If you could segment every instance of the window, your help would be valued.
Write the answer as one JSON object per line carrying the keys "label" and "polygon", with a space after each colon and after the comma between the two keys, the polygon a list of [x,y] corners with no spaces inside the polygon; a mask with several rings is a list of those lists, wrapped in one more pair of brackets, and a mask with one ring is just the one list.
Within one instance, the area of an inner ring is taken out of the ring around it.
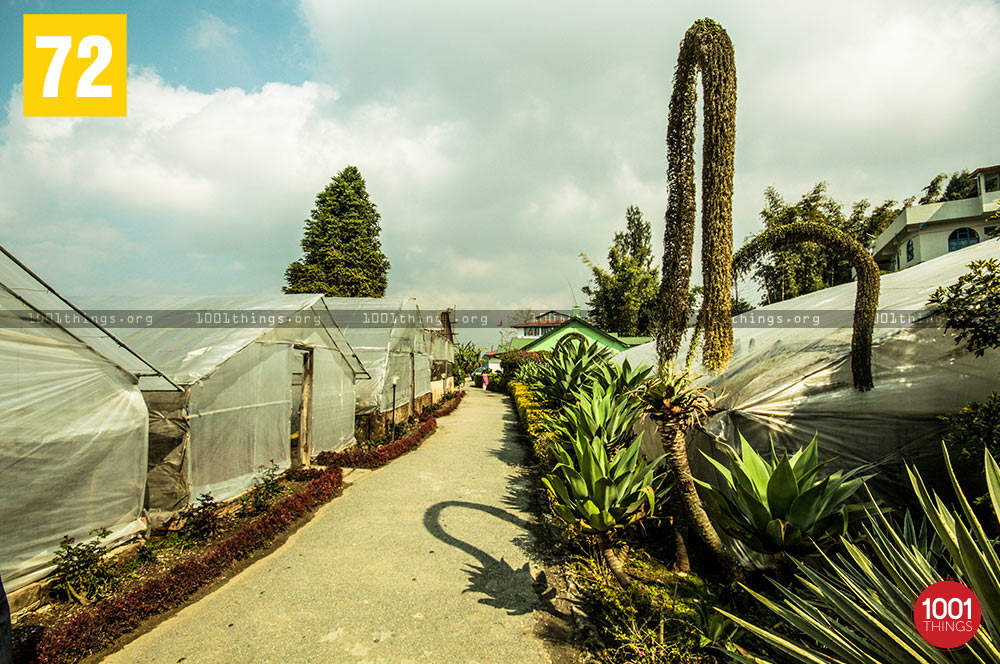
{"label": "window", "polygon": [[948,241],[948,251],[950,252],[972,245],[977,244],[980,240],[978,233],[973,229],[965,227],[954,230],[949,236]]}
{"label": "window", "polygon": [[991,226],[987,226],[984,228],[984,232],[987,237],[995,237],[1000,234],[1000,226],[993,225]]}
{"label": "window", "polygon": [[914,259],[914,244],[912,239],[907,241],[906,250],[906,254],[907,262],[912,262]]}
{"label": "window", "polygon": [[984,187],[986,192],[991,192],[1000,190],[1000,172],[993,172],[991,173],[984,174]]}

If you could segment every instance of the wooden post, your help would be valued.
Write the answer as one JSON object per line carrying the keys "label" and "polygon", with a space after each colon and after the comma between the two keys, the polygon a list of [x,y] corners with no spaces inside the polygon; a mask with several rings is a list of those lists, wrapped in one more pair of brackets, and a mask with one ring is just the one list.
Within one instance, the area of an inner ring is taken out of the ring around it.
{"label": "wooden post", "polygon": [[302,392],[302,405],[300,413],[299,442],[298,448],[299,452],[298,465],[309,466],[311,462],[311,403],[313,372],[313,353],[310,349],[305,352],[304,358]]}

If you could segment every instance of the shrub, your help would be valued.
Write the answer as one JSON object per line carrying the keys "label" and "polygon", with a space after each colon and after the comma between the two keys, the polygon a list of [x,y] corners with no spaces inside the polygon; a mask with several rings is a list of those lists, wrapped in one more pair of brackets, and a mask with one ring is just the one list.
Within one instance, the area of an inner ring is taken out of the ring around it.
{"label": "shrub", "polygon": [[321,465],[355,468],[377,468],[383,466],[392,460],[419,447],[420,443],[436,428],[436,420],[432,417],[421,424],[417,431],[404,438],[377,448],[365,450],[354,448],[341,452],[323,452],[317,455],[316,462]]}
{"label": "shrub", "polygon": [[440,407],[430,413],[422,413],[418,414],[418,418],[422,423],[432,418],[437,419],[451,414],[458,406],[466,394],[465,390],[462,390]]}
{"label": "shrub", "polygon": [[64,537],[51,563],[55,566],[53,589],[60,593],[62,598],[88,605],[92,600],[108,595],[113,589],[116,581],[113,574],[113,566],[106,558],[108,551],[107,547],[103,542],[111,533],[106,529],[97,529],[90,532],[94,538],[74,545],[75,538],[68,536]]}
{"label": "shrub", "polygon": [[941,287],[930,297],[930,303],[938,306],[946,321],[946,328],[957,331],[956,344],[964,341],[968,350],[981,357],[986,350],[1000,348],[1000,261],[990,259],[973,261],[968,272],[960,277],[958,281],[947,288]]}
{"label": "shrub", "polygon": [[546,409],[528,386],[522,383],[514,381],[510,383],[509,390],[514,401],[516,410],[521,423],[530,438],[535,458],[543,471],[550,470],[554,463],[554,458],[550,449],[550,442],[553,436],[549,429],[547,423],[554,415],[554,411]]}
{"label": "shrub", "polygon": [[540,357],[537,352],[518,350],[511,350],[500,355],[500,369],[504,376],[510,377],[515,376],[522,365],[536,363],[540,361]]}
{"label": "shrub", "polygon": [[240,498],[240,514],[246,516],[254,516],[262,513],[269,508],[273,500],[283,491],[278,478],[281,469],[272,462],[270,466],[259,465],[254,486]]}
{"label": "shrub", "polygon": [[314,479],[318,477],[324,472],[324,468],[314,467],[298,467],[287,470],[284,474],[282,478],[288,481],[306,481]]}

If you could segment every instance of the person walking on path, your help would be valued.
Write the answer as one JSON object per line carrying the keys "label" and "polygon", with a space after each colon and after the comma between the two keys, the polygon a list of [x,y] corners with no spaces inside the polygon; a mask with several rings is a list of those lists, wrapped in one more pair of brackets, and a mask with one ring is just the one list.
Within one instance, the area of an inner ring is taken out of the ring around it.
{"label": "person walking on path", "polygon": [[485,371],[482,375],[482,388],[484,391],[487,390],[489,379],[488,375]]}

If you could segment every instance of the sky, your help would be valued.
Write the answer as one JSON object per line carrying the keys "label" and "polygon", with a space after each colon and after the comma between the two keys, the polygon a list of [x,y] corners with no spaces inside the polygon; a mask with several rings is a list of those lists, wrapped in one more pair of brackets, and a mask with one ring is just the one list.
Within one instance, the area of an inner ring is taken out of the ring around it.
{"label": "sky", "polygon": [[[104,1],[42,2],[0,0],[0,242],[63,293],[87,295],[185,295],[278,293],[286,265],[302,256],[298,242],[317,193],[347,164],[359,167],[382,217],[382,245],[390,261],[389,295],[466,309],[565,308],[579,302],[589,275],[581,251],[601,263],[629,205],[638,205],[652,225],[655,253],[661,254],[666,192],[666,112],[678,44],[692,21],[709,15],[726,28],[734,44],[738,81],[734,244],[758,230],[766,186],[794,201],[821,180],[840,201],[902,199],[918,193],[936,173],[1000,163],[1000,134],[992,127],[1000,92],[1000,3],[980,0],[651,2],[543,2],[248,0],[229,2]],[[127,13],[129,77],[127,118],[25,118],[22,114],[22,13]],[[494,331],[473,336],[488,345]]]}

